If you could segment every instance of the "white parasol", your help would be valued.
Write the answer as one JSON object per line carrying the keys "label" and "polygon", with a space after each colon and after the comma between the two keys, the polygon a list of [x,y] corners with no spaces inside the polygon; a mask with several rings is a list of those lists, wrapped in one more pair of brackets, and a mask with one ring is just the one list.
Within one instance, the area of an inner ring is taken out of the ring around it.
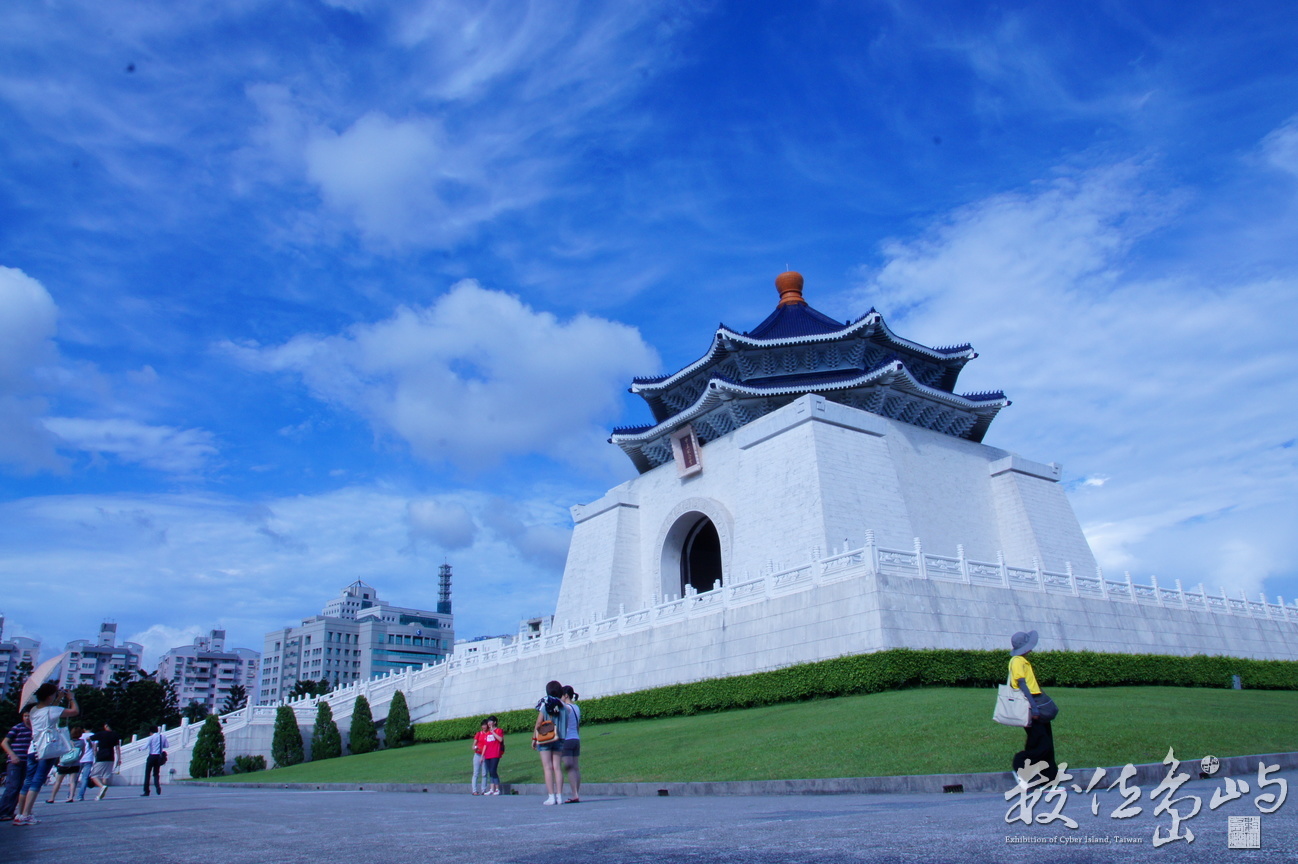
{"label": "white parasol", "polygon": [[66,657],[68,652],[58,654],[54,657],[39,664],[27,679],[23,687],[19,704],[20,709],[31,702],[35,691],[57,668],[62,661]]}

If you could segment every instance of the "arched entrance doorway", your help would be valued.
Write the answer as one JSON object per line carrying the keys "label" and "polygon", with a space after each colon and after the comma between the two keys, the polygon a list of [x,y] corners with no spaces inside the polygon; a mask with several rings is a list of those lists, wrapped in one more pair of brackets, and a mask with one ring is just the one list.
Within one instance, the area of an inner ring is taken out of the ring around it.
{"label": "arched entrance doorway", "polygon": [[692,587],[698,592],[710,591],[723,578],[721,543],[716,527],[709,518],[703,517],[689,530],[681,550],[680,562],[681,594],[683,595],[687,586]]}

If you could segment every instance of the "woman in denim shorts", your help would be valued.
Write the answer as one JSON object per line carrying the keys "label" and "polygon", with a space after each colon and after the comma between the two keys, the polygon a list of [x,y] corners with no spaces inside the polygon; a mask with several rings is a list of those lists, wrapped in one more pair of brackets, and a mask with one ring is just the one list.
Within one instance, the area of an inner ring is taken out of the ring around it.
{"label": "woman in denim shorts", "polygon": [[534,729],[534,736],[538,732],[542,723],[548,721],[554,723],[558,734],[553,740],[535,745],[540,755],[547,792],[547,796],[543,804],[548,805],[560,804],[562,788],[561,759],[562,744],[565,732],[566,710],[562,702],[562,685],[556,681],[550,681],[546,686],[546,696],[539,701],[536,706],[538,713]]}

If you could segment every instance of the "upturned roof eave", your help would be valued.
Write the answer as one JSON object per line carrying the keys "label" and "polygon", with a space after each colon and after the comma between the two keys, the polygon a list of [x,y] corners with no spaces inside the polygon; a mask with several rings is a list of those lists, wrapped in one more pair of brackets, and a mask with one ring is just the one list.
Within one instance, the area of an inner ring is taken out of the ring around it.
{"label": "upturned roof eave", "polygon": [[897,336],[887,325],[882,316],[876,311],[872,311],[835,332],[774,339],[755,338],[733,330],[723,324],[715,331],[711,347],[701,358],[677,372],[662,378],[634,378],[629,391],[645,398],[645,394],[666,390],[714,362],[727,351],[724,343],[731,342],[753,347],[778,347],[839,341],[877,324],[883,337],[895,347],[903,348],[939,361],[962,360],[966,362],[977,356],[970,345],[957,346],[961,349],[948,354]]}
{"label": "upturned roof eave", "polygon": [[609,441],[618,445],[650,442],[661,435],[671,432],[705,413],[722,400],[722,394],[754,396],[804,395],[821,391],[843,391],[876,383],[886,378],[894,378],[900,389],[979,415],[993,415],[1010,402],[1002,393],[999,399],[971,400],[959,395],[929,387],[917,381],[899,360],[887,365],[828,387],[812,383],[782,387],[756,387],[713,377],[704,391],[692,405],[666,420],[642,431],[633,433],[614,431]]}

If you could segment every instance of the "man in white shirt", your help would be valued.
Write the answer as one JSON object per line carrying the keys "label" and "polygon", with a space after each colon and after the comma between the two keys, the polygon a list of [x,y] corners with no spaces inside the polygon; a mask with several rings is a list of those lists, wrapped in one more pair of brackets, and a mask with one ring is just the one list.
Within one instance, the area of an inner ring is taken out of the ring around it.
{"label": "man in white shirt", "polygon": [[166,763],[167,757],[166,750],[168,743],[163,727],[159,727],[157,731],[149,738],[142,797],[150,796],[149,783],[150,777],[152,777],[156,794],[161,795],[160,774],[162,765]]}

